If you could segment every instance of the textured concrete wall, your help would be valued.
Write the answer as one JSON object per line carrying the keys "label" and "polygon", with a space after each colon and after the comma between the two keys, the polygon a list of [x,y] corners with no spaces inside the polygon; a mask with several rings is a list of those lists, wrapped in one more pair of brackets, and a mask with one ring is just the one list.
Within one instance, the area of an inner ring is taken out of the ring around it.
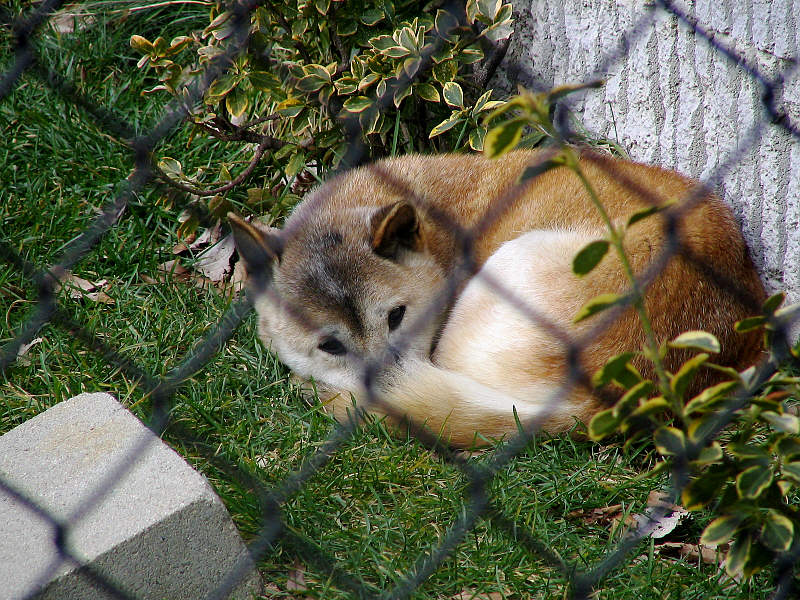
{"label": "textured concrete wall", "polygon": [[[585,81],[596,75],[607,80],[604,87],[586,92],[572,105],[588,130],[619,141],[635,160],[661,165],[713,183],[736,213],[769,291],[789,290],[792,302],[800,302],[800,141],[767,120],[761,100],[762,89],[744,69],[728,60],[674,17],[642,0],[512,0],[517,14],[514,34],[499,85],[513,90],[515,82],[531,85],[531,74],[541,87]],[[679,4],[721,43],[727,45],[771,78],[793,67],[791,57],[800,57],[800,0],[698,0]],[[777,93],[778,106],[800,127],[800,69],[793,70]],[[745,148],[750,128],[760,122],[765,124],[751,148]],[[744,152],[730,170],[717,171],[739,148]]]}

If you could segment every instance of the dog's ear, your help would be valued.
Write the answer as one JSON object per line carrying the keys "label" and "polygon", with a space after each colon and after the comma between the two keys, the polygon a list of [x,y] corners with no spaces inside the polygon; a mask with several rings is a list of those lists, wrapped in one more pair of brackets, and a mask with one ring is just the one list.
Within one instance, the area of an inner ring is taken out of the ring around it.
{"label": "dog's ear", "polygon": [[227,217],[232,229],[236,248],[241,259],[243,260],[248,273],[252,277],[258,276],[265,277],[271,272],[273,264],[280,262],[283,249],[283,244],[277,228],[266,227],[253,223],[245,221],[233,213],[228,213]]}
{"label": "dog's ear", "polygon": [[371,247],[377,255],[396,261],[399,252],[403,249],[415,251],[422,251],[424,246],[420,228],[420,220],[416,209],[410,204],[404,201],[400,201],[378,209],[372,216],[370,221],[371,235]]}

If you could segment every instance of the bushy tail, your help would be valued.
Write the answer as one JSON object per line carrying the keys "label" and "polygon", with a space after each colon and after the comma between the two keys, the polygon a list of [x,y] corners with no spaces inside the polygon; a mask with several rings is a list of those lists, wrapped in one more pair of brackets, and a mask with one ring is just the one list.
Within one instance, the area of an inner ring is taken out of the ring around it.
{"label": "bushy tail", "polygon": [[[428,361],[416,360],[389,374],[384,378],[385,384],[376,390],[375,402],[368,402],[366,393],[359,394],[358,406],[375,415],[386,416],[391,423],[398,424],[406,420],[426,429],[450,445],[461,447],[486,444],[485,439],[494,440],[515,435],[519,430],[518,422],[527,430],[563,431],[571,428],[577,419],[589,419],[595,402],[587,392],[554,383],[536,382],[511,395],[483,384],[465,374],[441,368]],[[333,398],[329,405],[339,420],[347,418],[347,410],[352,409],[352,399],[342,397]]]}

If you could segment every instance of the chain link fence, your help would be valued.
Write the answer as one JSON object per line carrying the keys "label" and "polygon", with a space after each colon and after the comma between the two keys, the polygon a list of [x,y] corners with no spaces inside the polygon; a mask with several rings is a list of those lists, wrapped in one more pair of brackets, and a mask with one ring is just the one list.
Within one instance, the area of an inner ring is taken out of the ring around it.
{"label": "chain link fence", "polygon": [[[64,311],[57,300],[58,275],[91,258],[93,248],[115,226],[134,195],[154,183],[157,175],[150,158],[154,150],[188,115],[188,109],[229,66],[247,44],[251,12],[260,2],[244,0],[231,5],[233,33],[224,53],[216,57],[187,90],[185,102],[172,102],[152,130],[141,136],[122,117],[79,94],[67,79],[41,65],[31,39],[61,6],[61,0],[47,0],[33,6],[21,19],[2,23],[13,30],[15,45],[13,58],[0,79],[0,102],[16,88],[25,74],[40,79],[51,92],[80,107],[108,132],[128,140],[135,167],[84,232],[66,245],[59,260],[47,270],[20,257],[10,240],[0,240],[0,258],[38,289],[36,308],[16,334],[0,351],[0,368],[4,373],[45,324],[55,325],[78,338],[85,347],[134,379],[153,401],[149,424],[156,431],[163,431],[169,423],[174,394],[182,383],[214,358],[252,308],[247,297],[235,302],[210,335],[164,377],[146,371]],[[494,476],[527,446],[537,430],[537,423],[525,423],[525,431],[495,450],[489,461],[479,465],[445,446],[419,424],[410,423],[411,430],[441,458],[459,469],[469,481],[467,504],[432,550],[420,556],[412,568],[378,596],[382,598],[408,598],[439,567],[481,519],[490,519],[499,527],[514,531],[520,544],[570,582],[569,597],[579,599],[592,597],[610,571],[630,560],[632,549],[655,528],[668,509],[656,510],[652,521],[623,537],[604,559],[588,568],[566,562],[524,526],[519,526],[488,489]],[[775,95],[786,74],[768,78],[670,1],[658,0],[656,9],[646,12],[621,38],[614,52],[597,61],[602,72],[620,58],[660,10],[671,14],[713,48],[748,72],[762,88],[765,118],[756,124],[706,183],[712,186],[747,152],[766,126],[781,126],[800,143],[800,129],[776,106]],[[337,426],[326,441],[298,469],[276,486],[268,487],[239,472],[257,492],[261,508],[260,534],[248,546],[255,561],[272,551],[277,540],[294,534],[287,530],[281,512],[285,501],[319,471],[352,436],[358,422],[354,420]],[[51,524],[55,533],[53,541],[60,558],[40,579],[44,583],[62,561],[81,562],[65,541],[72,523],[56,518],[0,476],[0,489]],[[332,556],[322,554],[315,557],[315,567],[328,573],[335,584],[358,598],[376,597],[375,591],[359,583],[359,578],[347,573]],[[800,546],[796,543],[775,562],[775,599],[788,598],[797,592],[793,575],[800,555]],[[81,515],[98,505],[137,460],[137,452],[105,481],[97,482],[82,506]],[[774,374],[777,366],[795,359],[787,352],[788,323],[772,349],[775,359],[759,365],[753,380],[762,383]],[[461,230],[465,260],[469,260],[469,241],[518,198],[519,185],[503,196],[473,231]],[[713,439],[730,423],[735,411],[748,403],[748,395],[741,390],[706,431],[706,440]],[[682,248],[674,230],[664,250],[638,282],[645,287]],[[345,128],[349,133],[349,148],[342,165],[358,164],[365,155],[356,119]],[[671,485],[676,497],[689,480],[688,456],[676,456],[672,462]],[[604,316],[586,336],[575,340],[566,332],[559,333],[573,352],[612,323],[618,312]],[[534,306],[528,306],[524,298],[512,297],[499,280],[486,282],[534,320],[541,320]],[[132,598],[89,565],[85,574],[105,591],[120,599]],[[734,294],[740,293],[713,265],[699,264],[710,280]],[[209,598],[223,599],[244,574],[242,564]],[[587,375],[576,369],[560,393],[546,401],[553,406]],[[571,139],[566,101],[556,110],[563,140]],[[369,357],[362,357],[366,381],[382,366]],[[404,182],[389,173],[378,173],[393,187],[404,190]],[[195,438],[191,431],[175,430],[189,442]],[[387,90],[383,97],[387,106],[395,90]],[[409,86],[411,78],[398,81],[398,86]],[[373,393],[368,403],[381,402]],[[647,189],[635,191],[649,198]],[[208,460],[225,462],[212,454]],[[225,464],[223,468],[236,470],[236,466]],[[693,192],[698,199],[703,189]],[[525,65],[516,65],[524,73]]]}

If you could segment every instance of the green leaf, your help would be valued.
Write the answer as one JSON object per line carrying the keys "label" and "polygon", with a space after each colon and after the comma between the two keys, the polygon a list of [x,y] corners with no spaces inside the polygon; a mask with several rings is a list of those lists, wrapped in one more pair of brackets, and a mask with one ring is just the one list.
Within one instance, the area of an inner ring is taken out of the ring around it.
{"label": "green leaf", "polygon": [[669,402],[664,398],[659,396],[642,402],[639,407],[632,412],[630,418],[646,417],[666,410],[670,408]]}
{"label": "green leaf", "polygon": [[353,93],[357,91],[358,89],[359,80],[353,77],[342,77],[335,82],[334,86],[337,92],[341,95],[348,95]]}
{"label": "green leaf", "polygon": [[709,446],[701,449],[696,459],[692,461],[692,465],[696,467],[700,467],[718,463],[722,461],[724,457],[724,454],[721,445],[715,441]]}
{"label": "green leaf", "polygon": [[692,399],[685,405],[684,410],[685,414],[690,414],[694,412],[702,411],[709,408],[719,399],[726,396],[731,391],[739,387],[739,381],[726,381],[706,389]]}
{"label": "green leaf", "polygon": [[739,442],[729,443],[726,447],[727,452],[740,460],[745,461],[756,461],[765,466],[769,463],[770,455],[763,447],[753,444]]}
{"label": "green leaf", "polygon": [[380,9],[373,9],[364,11],[360,14],[359,19],[363,24],[369,27],[373,26],[379,22],[384,19],[384,12]]}
{"label": "green leaf", "polygon": [[296,89],[307,93],[314,92],[322,88],[328,82],[314,75],[307,75],[298,80],[295,85]]}
{"label": "green leaf", "polygon": [[736,322],[734,327],[736,332],[742,333],[756,329],[764,325],[767,321],[766,317],[762,316],[756,316],[754,317],[749,317]]}
{"label": "green leaf", "polygon": [[400,30],[399,37],[399,44],[407,49],[413,53],[417,53],[419,49],[417,45],[417,40],[414,31],[409,27],[404,27]]}
{"label": "green leaf", "polygon": [[719,353],[721,349],[719,341],[713,334],[703,331],[688,331],[680,335],[671,341],[669,345],[674,348],[685,348],[694,349],[706,352]]}
{"label": "green leaf", "polygon": [[435,29],[440,37],[448,41],[453,41],[457,38],[453,35],[453,31],[459,26],[458,20],[454,15],[439,8],[436,13],[435,20]]}
{"label": "green leaf", "polygon": [[502,7],[502,3],[501,0],[478,0],[478,9],[481,15],[486,16],[489,20],[493,20]]}
{"label": "green leaf", "polygon": [[470,132],[469,137],[469,144],[472,149],[479,152],[483,150],[484,146],[485,138],[487,130],[482,127],[480,127]]}
{"label": "green leaf", "polygon": [[572,269],[575,274],[580,277],[585,276],[596,267],[607,253],[610,245],[607,240],[598,240],[590,243],[578,252],[573,260]]}
{"label": "green leaf", "polygon": [[715,519],[705,528],[700,539],[700,544],[704,545],[713,546],[723,544],[729,541],[744,519],[743,515],[725,515]]}
{"label": "green leaf", "polygon": [[328,70],[323,66],[319,64],[312,64],[314,63],[303,66],[303,72],[307,75],[314,76],[324,81],[329,82],[331,81],[331,76]]}
{"label": "green leaf", "polygon": [[373,72],[369,72],[363,77],[358,84],[358,90],[362,92],[380,80],[381,76],[378,74]]}
{"label": "green leaf", "polygon": [[635,352],[624,352],[609,359],[604,366],[595,373],[592,378],[592,385],[595,387],[601,387],[614,381],[618,381],[621,374],[628,368],[628,364],[635,355]]}
{"label": "green leaf", "polygon": [[368,43],[374,48],[380,52],[387,50],[392,47],[396,46],[396,43],[393,37],[389,35],[379,35],[381,36],[374,37],[368,40]]}
{"label": "green leaf", "polygon": [[488,27],[481,32],[481,35],[485,37],[493,43],[497,43],[510,37],[513,33],[512,19],[507,19],[503,21],[499,21]]}
{"label": "green leaf", "polygon": [[236,79],[229,75],[225,75],[215,80],[207,90],[207,97],[211,99],[220,99],[232,90],[236,84]]}
{"label": "green leaf", "polygon": [[445,102],[450,106],[456,108],[464,108],[463,90],[459,84],[452,81],[448,81],[443,86],[443,94]]}
{"label": "green leaf", "polygon": [[671,377],[670,386],[678,397],[682,398],[700,366],[708,360],[709,354],[702,353],[687,361],[683,364],[676,374]]}
{"label": "green leaf", "polygon": [[800,454],[800,438],[792,436],[786,436],[777,441],[776,447],[776,451],[785,459],[791,458]]}
{"label": "green leaf", "polygon": [[[622,298],[620,295],[613,293],[604,293],[593,298],[583,305],[574,318],[572,322],[577,323],[584,320],[609,308],[618,304]],[[487,136],[488,143],[488,135],[491,135],[491,130]]]}
{"label": "green leaf", "polygon": [[421,60],[417,57],[411,57],[407,58],[403,61],[402,68],[408,78],[414,78],[421,65]]}
{"label": "green leaf", "polygon": [[358,97],[349,98],[344,101],[343,106],[344,110],[351,113],[360,113],[373,105],[373,101],[365,96],[356,96]]}
{"label": "green leaf", "polygon": [[523,118],[513,118],[489,129],[484,144],[486,156],[489,158],[495,158],[503,155],[515,148],[521,139],[523,130],[527,124],[527,120]]}
{"label": "green leaf", "polygon": [[304,152],[297,152],[292,155],[285,168],[285,172],[288,177],[292,177],[298,174],[301,170],[305,168],[306,158]]}
{"label": "green leaf", "polygon": [[138,35],[132,35],[130,41],[130,45],[133,49],[138,51],[144,54],[152,54],[156,51],[152,43],[142,36]]}
{"label": "green leaf", "polygon": [[687,429],[687,434],[690,441],[696,445],[703,445],[707,444],[709,439],[714,436],[712,434],[718,427],[717,420],[715,415],[705,415],[700,418],[691,420]]}
{"label": "green leaf", "polygon": [[779,307],[784,301],[786,296],[785,292],[779,292],[769,297],[763,304],[762,309],[765,315],[772,315]]}
{"label": "green leaf", "polygon": [[395,90],[393,100],[395,107],[399,108],[401,103],[403,99],[410,95],[412,91],[412,86],[407,84],[403,86],[398,86]]}
{"label": "green leaf", "polygon": [[652,393],[654,386],[652,382],[648,380],[644,380],[639,382],[624,394],[612,409],[615,416],[623,418],[629,414],[637,407],[640,400]]}
{"label": "green leaf", "polygon": [[726,572],[732,577],[736,577],[737,575],[741,574],[750,555],[752,544],[751,536],[746,533],[733,541],[729,550],[725,565]]}
{"label": "green leaf", "polygon": [[770,469],[760,465],[756,465],[743,470],[736,478],[736,487],[739,497],[746,499],[756,499],[768,487],[772,480],[772,473]]}
{"label": "green leaf", "polygon": [[231,115],[234,117],[240,117],[245,113],[249,106],[249,96],[238,87],[232,90],[225,98],[226,107]]}
{"label": "green leaf", "polygon": [[358,23],[354,21],[338,21],[336,27],[336,33],[341,37],[346,37],[350,36],[354,34],[358,31]]}
{"label": "green leaf", "polygon": [[782,475],[790,479],[800,485],[800,461],[792,461],[794,462],[784,463],[782,467]]}
{"label": "green leaf", "polygon": [[163,157],[157,164],[159,168],[172,178],[180,178],[182,175],[182,164],[177,160],[170,157]]}
{"label": "green leaf", "polygon": [[793,539],[794,531],[794,526],[791,520],[776,510],[772,509],[766,510],[765,520],[761,532],[761,542],[769,548],[777,552],[784,552],[789,549]]}
{"label": "green leaf", "polygon": [[684,455],[686,451],[686,440],[683,432],[677,428],[671,427],[660,427],[654,434],[653,438],[656,448],[661,455],[668,456],[677,456]]}
{"label": "green leaf", "polygon": [[440,102],[440,96],[438,91],[433,85],[426,83],[417,83],[412,87],[417,96],[427,101],[436,103]]}
{"label": "green leaf", "polygon": [[768,421],[776,431],[796,435],[800,433],[800,419],[796,416],[789,414],[782,414],[772,411],[765,411],[761,413],[761,417]]}
{"label": "green leaf", "polygon": [[692,511],[698,510],[702,508],[719,497],[725,485],[729,480],[730,474],[728,470],[721,465],[714,465],[698,477],[690,481],[681,494],[682,502],[686,509]]}
{"label": "green leaf", "polygon": [[276,108],[277,112],[283,116],[289,118],[295,118],[305,109],[305,105],[299,98],[288,98],[288,99],[278,104]]}
{"label": "green leaf", "polygon": [[411,53],[409,50],[401,46],[393,46],[381,51],[381,53],[391,58],[402,58],[410,55]]}
{"label": "green leaf", "polygon": [[441,134],[447,131],[452,128],[457,124],[463,121],[460,111],[453,113],[449,118],[443,121],[434,127],[429,134],[429,138],[432,138]]}
{"label": "green leaf", "polygon": [[445,60],[433,66],[432,71],[433,76],[436,81],[443,85],[451,81],[456,77],[458,65],[455,60]]}
{"label": "green leaf", "polygon": [[478,48],[473,47],[469,47],[463,49],[456,57],[459,62],[464,65],[470,65],[483,59],[484,56],[482,51]]}
{"label": "green leaf", "polygon": [[257,89],[263,91],[272,91],[280,88],[280,80],[272,74],[264,71],[252,71],[248,73],[248,78],[252,86]]}
{"label": "green leaf", "polygon": [[600,440],[609,435],[615,432],[621,420],[613,414],[613,410],[609,409],[597,413],[591,420],[588,427],[589,436],[594,440]]}

